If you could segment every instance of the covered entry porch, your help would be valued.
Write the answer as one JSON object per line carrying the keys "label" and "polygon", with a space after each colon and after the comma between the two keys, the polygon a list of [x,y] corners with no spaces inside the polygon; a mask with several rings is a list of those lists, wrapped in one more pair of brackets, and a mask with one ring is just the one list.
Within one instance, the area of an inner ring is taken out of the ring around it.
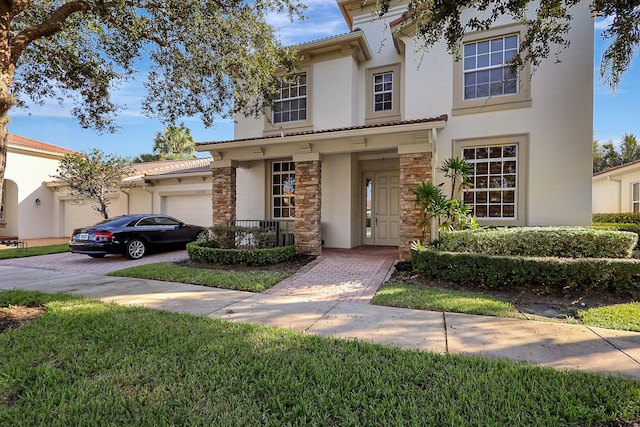
{"label": "covered entry porch", "polygon": [[272,136],[258,138],[197,144],[197,151],[209,151],[213,160],[211,164],[213,179],[213,225],[226,225],[233,221],[249,219],[274,220],[292,220],[294,224],[295,245],[299,253],[320,255],[323,248],[347,249],[362,246],[396,246],[400,258],[408,259],[411,241],[421,238],[421,231],[418,226],[420,215],[411,189],[421,182],[430,180],[437,130],[444,127],[446,120],[445,116],[437,118],[372,125],[344,129]]}

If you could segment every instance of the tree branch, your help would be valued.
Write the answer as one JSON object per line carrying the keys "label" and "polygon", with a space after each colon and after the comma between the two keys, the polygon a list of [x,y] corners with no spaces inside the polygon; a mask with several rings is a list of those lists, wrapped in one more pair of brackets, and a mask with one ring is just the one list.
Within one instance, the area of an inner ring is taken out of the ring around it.
{"label": "tree branch", "polygon": [[76,12],[85,11],[91,8],[90,2],[83,0],[77,0],[63,4],[51,14],[45,22],[35,26],[27,28],[15,36],[11,43],[11,63],[15,65],[21,54],[28,46],[31,42],[39,38],[49,36],[59,32],[67,18]]}

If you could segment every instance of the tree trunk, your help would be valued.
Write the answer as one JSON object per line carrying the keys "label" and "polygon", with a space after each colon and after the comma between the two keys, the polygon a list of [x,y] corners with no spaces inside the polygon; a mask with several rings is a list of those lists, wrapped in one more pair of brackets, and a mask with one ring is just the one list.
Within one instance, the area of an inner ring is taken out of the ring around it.
{"label": "tree trunk", "polygon": [[[4,185],[4,177],[6,168],[7,154],[8,132],[7,126],[8,122],[8,114],[10,109],[13,104],[13,98],[7,90],[6,92],[4,85],[0,84],[0,204],[3,199]],[[0,80],[3,82],[11,78],[5,76],[7,73],[0,72]]]}
{"label": "tree trunk", "polygon": [[6,168],[7,156],[7,146],[8,132],[7,125],[9,121],[8,115],[10,110],[16,103],[11,91],[15,69],[15,64],[12,60],[11,56],[10,35],[10,25],[12,17],[17,13],[21,6],[17,5],[12,2],[3,2],[0,5],[0,204],[3,199],[4,183],[4,177]]}

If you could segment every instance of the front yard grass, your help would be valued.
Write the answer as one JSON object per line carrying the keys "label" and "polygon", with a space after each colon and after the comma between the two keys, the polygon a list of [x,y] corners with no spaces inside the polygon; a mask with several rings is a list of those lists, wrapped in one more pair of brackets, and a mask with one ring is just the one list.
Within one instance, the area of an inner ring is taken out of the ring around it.
{"label": "front yard grass", "polygon": [[453,290],[402,283],[386,283],[381,286],[370,304],[424,310],[453,312],[500,317],[519,318],[523,317],[511,303],[502,300],[478,293]]}
{"label": "front yard grass", "polygon": [[20,291],[0,292],[0,305],[7,306],[34,301],[47,305],[45,314],[22,327],[0,334],[0,425],[22,426],[45,425],[388,425],[488,426],[492,425],[575,426],[632,425],[640,420],[640,381],[627,378],[557,370],[512,362],[460,355],[443,355],[361,342],[308,335],[286,330],[130,306],[119,306],[85,298]]}
{"label": "front yard grass", "polygon": [[581,318],[581,323],[585,325],[599,327],[608,329],[625,330],[629,331],[640,332],[640,302],[634,302],[632,303],[615,305],[595,308],[591,308],[586,310],[579,310],[577,315]]}
{"label": "front yard grass", "polygon": [[112,276],[130,277],[186,283],[242,291],[257,292],[257,293],[265,291],[292,274],[292,271],[277,271],[255,270],[239,271],[189,267],[177,265],[171,262],[162,262],[127,268],[108,274]]}
{"label": "front yard grass", "polygon": [[0,259],[6,259],[17,258],[50,254],[60,253],[69,251],[69,244],[60,244],[56,245],[39,246],[31,247],[21,250],[17,248],[13,248],[5,249],[0,250]]}

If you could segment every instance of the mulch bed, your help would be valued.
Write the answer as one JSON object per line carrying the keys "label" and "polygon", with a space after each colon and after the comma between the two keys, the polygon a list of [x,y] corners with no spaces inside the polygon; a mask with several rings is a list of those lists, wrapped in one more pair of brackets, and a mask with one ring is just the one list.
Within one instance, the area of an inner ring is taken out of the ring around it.
{"label": "mulch bed", "polygon": [[14,329],[42,315],[46,311],[45,307],[37,306],[39,307],[14,306],[16,307],[0,307],[0,333],[2,333],[9,329]]}

